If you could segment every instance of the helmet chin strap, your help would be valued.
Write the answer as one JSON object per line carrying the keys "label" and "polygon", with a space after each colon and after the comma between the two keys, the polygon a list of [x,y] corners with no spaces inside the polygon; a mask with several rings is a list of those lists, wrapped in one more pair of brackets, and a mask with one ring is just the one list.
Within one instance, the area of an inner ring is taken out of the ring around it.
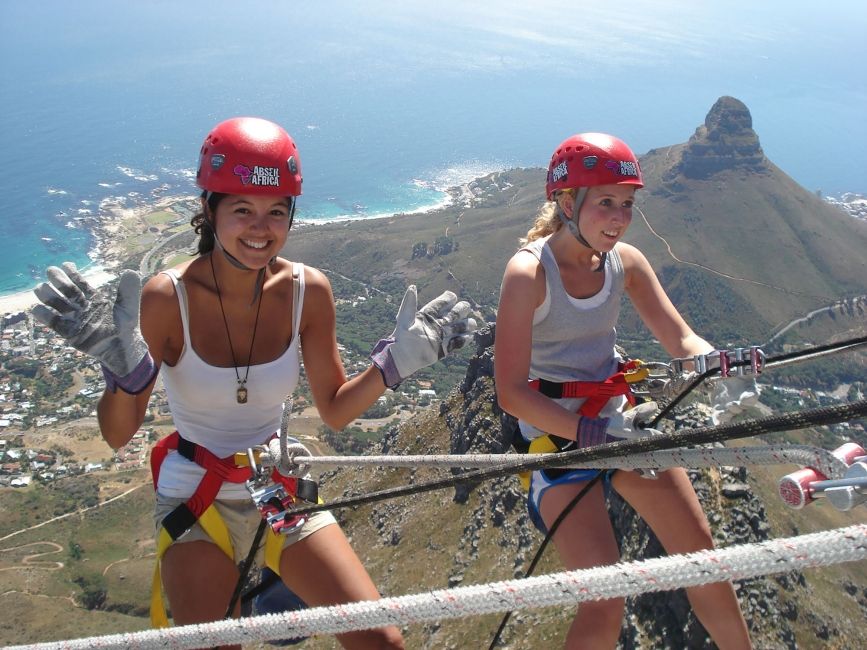
{"label": "helmet chin strap", "polygon": [[607,253],[595,250],[581,233],[578,224],[578,218],[579,212],[588,191],[588,187],[580,187],[576,193],[573,205],[573,219],[568,218],[559,203],[557,207],[559,217],[561,222],[575,238],[579,243],[597,253],[600,258],[600,265],[593,271],[601,273],[604,269]]}
{"label": "helmet chin strap", "polygon": [[[225,249],[218,237],[215,225],[207,218],[206,222],[214,235],[215,247],[219,249],[229,263],[240,270],[249,271],[255,270],[245,265],[241,262]],[[264,267],[258,270],[253,295],[250,306],[255,304],[263,287],[265,278],[266,268]],[[269,266],[276,261],[276,255],[267,262]],[[290,218],[290,228],[291,226],[291,216]]]}

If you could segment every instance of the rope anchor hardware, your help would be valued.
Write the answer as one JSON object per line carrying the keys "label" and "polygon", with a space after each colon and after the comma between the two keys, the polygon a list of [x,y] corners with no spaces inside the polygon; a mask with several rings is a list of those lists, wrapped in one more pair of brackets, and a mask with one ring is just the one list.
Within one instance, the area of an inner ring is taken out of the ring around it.
{"label": "rope anchor hardware", "polygon": [[751,346],[747,348],[721,349],[687,358],[676,358],[671,360],[672,371],[677,374],[683,374],[686,370],[684,366],[687,362],[692,362],[696,373],[701,374],[715,368],[719,368],[720,378],[750,376],[756,376],[762,373],[765,364],[766,356],[759,346]]}
{"label": "rope anchor hardware", "polygon": [[846,464],[847,468],[843,476],[830,479],[826,474],[814,467],[809,466],[786,475],[779,481],[778,490],[783,501],[792,509],[800,509],[820,497],[825,497],[832,506],[841,511],[848,511],[861,504],[867,502],[867,453],[860,445],[849,442],[834,450],[831,454]]}

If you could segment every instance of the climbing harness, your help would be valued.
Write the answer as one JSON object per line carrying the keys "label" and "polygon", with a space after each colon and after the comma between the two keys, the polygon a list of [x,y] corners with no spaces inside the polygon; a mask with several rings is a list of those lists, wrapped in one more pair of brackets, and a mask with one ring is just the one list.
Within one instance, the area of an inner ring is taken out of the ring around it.
{"label": "climbing harness", "polygon": [[[634,405],[636,401],[631,389],[631,384],[644,380],[648,375],[640,360],[630,360],[618,364],[618,371],[603,381],[581,381],[555,382],[543,379],[535,379],[528,382],[529,387],[552,399],[569,398],[586,398],[577,411],[584,417],[597,418],[611,397],[624,396],[630,404]],[[519,452],[533,454],[561,452],[576,448],[577,441],[550,434],[543,434],[528,442],[523,438],[520,431],[516,431],[513,445]],[[561,477],[572,470],[567,468],[560,469],[546,469],[546,475],[552,480]],[[524,490],[529,490],[530,486],[531,472],[520,472],[519,477]]]}
{"label": "climbing harness", "polygon": [[225,458],[218,457],[204,447],[185,439],[176,431],[157,443],[151,453],[151,466],[154,489],[158,486],[159,474],[163,462],[170,451],[175,451],[185,458],[205,469],[205,474],[191,497],[171,511],[162,521],[157,547],[157,559],[152,584],[151,607],[151,622],[156,627],[168,626],[168,622],[161,596],[160,562],[169,546],[197,523],[222,551],[233,561],[234,553],[228,529],[213,503],[224,482],[239,483],[253,482],[248,487],[260,512],[270,518],[270,527],[265,546],[265,564],[278,572],[282,540],[278,532],[294,530],[303,523],[304,515],[290,512],[292,505],[300,500],[314,504],[318,502],[318,485],[309,479],[282,476],[275,468],[266,479],[256,463],[257,449],[238,453]]}

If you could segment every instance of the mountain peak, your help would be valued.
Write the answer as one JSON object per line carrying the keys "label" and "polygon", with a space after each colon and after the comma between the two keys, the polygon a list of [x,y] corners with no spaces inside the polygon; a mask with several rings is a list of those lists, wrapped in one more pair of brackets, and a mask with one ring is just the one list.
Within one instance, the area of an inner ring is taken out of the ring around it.
{"label": "mountain peak", "polygon": [[744,169],[761,172],[767,170],[767,163],[757,135],[753,129],[751,115],[745,104],[734,97],[724,96],[717,100],[706,116],[704,124],[698,127],[684,149],[677,171],[687,178],[706,179],[720,171],[728,169]]}

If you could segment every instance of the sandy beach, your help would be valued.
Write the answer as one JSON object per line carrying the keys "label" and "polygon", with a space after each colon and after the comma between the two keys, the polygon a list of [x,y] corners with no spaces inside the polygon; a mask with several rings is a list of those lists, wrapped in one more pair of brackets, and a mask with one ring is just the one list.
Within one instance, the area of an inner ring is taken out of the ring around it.
{"label": "sandy beach", "polygon": [[[125,247],[125,241],[136,237],[148,229],[148,225],[141,219],[146,215],[157,211],[171,209],[174,205],[197,200],[194,196],[180,196],[158,197],[144,204],[133,207],[124,207],[112,204],[101,204],[98,225],[92,229],[96,242],[91,254],[97,261],[87,265],[82,273],[92,287],[98,287],[118,277],[112,269],[120,264],[128,253]],[[29,309],[39,301],[31,289],[0,296],[0,315],[14,313]]]}
{"label": "sandy beach", "polygon": [[[16,313],[22,311],[28,310],[38,302],[38,300],[32,290],[27,290],[20,292],[0,296],[0,314]],[[114,279],[116,276],[102,267],[93,267],[86,270],[83,275],[92,286],[98,287]]]}

